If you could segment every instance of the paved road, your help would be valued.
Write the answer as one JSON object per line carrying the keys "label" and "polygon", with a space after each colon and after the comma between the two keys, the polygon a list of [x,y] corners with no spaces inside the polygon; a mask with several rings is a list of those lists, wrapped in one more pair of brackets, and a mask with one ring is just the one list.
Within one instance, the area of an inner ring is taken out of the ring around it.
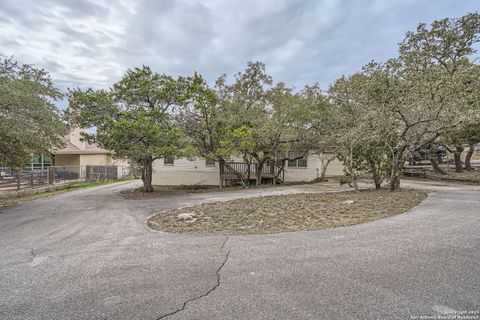
{"label": "paved road", "polygon": [[[148,201],[124,200],[117,193],[122,189],[132,187],[131,183],[121,183],[65,193],[0,211],[0,319],[412,319],[411,316],[446,315],[451,311],[480,311],[480,191],[442,188],[432,193],[424,203],[411,212],[371,223],[331,230],[251,236],[192,236],[168,234],[149,230],[144,222],[148,216],[164,209],[207,201],[224,200],[246,194],[237,192],[172,196]],[[274,192],[287,193],[300,191],[299,187],[246,191],[248,196]]]}

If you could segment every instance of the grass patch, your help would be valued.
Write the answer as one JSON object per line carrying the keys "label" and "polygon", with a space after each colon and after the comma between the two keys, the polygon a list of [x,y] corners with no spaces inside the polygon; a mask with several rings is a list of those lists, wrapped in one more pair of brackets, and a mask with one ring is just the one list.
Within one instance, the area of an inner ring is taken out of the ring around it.
{"label": "grass patch", "polygon": [[177,209],[157,214],[148,220],[148,225],[155,230],[180,233],[241,235],[246,234],[257,234],[287,232],[292,231],[326,229],[352,225],[384,218],[407,211],[416,206],[425,199],[426,193],[419,191],[407,189],[402,189],[392,193],[382,189],[383,190],[366,190],[361,192],[313,193],[273,196],[245,199],[241,199],[223,202],[208,203],[187,208]]}
{"label": "grass patch", "polygon": [[10,207],[11,206],[41,198],[47,197],[66,192],[90,187],[114,183],[115,182],[126,181],[131,179],[129,178],[124,178],[116,180],[109,180],[88,182],[76,182],[64,185],[58,186],[52,186],[50,190],[46,189],[23,189],[19,191],[0,192],[0,208]]}

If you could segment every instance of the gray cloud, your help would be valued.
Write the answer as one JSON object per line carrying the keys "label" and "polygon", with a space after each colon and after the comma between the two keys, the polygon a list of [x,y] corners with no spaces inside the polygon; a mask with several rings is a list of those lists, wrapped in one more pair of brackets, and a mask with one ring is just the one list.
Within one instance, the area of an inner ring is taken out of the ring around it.
{"label": "gray cloud", "polygon": [[308,1],[246,0],[242,1],[134,0],[111,1],[75,0],[66,1],[58,0],[3,0],[0,9],[0,54],[13,55],[22,63],[32,63],[49,70],[60,87],[108,87],[128,69],[136,66],[149,65],[157,71],[174,75],[188,75],[197,70],[212,83],[221,73],[233,74],[243,69],[249,60],[263,60],[275,81],[283,81],[298,88],[308,83],[318,82],[324,87],[343,74],[355,72],[372,59],[383,60],[396,55],[396,46],[406,31],[414,29],[418,23],[445,17],[457,17],[477,9],[475,1],[467,0],[374,0],[336,0]]}

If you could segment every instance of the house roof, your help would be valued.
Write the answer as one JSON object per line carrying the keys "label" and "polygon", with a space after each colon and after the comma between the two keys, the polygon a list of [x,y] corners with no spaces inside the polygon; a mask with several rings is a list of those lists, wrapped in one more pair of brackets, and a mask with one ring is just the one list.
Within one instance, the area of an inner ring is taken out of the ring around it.
{"label": "house roof", "polygon": [[73,143],[72,143],[71,139],[71,135],[64,136],[65,147],[61,149],[55,150],[52,151],[52,154],[110,154],[111,152],[105,149],[100,147],[97,143],[91,143],[85,142],[81,144],[81,148]]}

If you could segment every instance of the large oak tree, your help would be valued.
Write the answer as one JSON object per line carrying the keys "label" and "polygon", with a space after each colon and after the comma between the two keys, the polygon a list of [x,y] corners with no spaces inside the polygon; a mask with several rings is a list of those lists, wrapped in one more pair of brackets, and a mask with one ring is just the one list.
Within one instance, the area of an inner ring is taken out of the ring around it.
{"label": "large oak tree", "polygon": [[17,168],[22,167],[28,160],[31,154],[49,152],[53,149],[63,146],[63,137],[68,132],[59,110],[53,102],[62,98],[62,94],[54,85],[49,75],[45,70],[36,68],[30,65],[21,65],[11,59],[4,59],[0,64],[0,164]]}
{"label": "large oak tree", "polygon": [[153,191],[152,181],[153,163],[156,159],[168,157],[179,157],[188,155],[190,151],[188,142],[173,115],[174,108],[183,103],[187,96],[185,79],[181,78],[175,79],[167,75],[155,73],[147,66],[130,70],[109,90],[71,90],[69,94],[69,108],[68,112],[71,122],[85,128],[96,127],[95,133],[85,133],[85,139],[97,142],[107,149],[114,151],[115,156],[127,158],[140,168],[143,184],[143,191],[148,192]]}

